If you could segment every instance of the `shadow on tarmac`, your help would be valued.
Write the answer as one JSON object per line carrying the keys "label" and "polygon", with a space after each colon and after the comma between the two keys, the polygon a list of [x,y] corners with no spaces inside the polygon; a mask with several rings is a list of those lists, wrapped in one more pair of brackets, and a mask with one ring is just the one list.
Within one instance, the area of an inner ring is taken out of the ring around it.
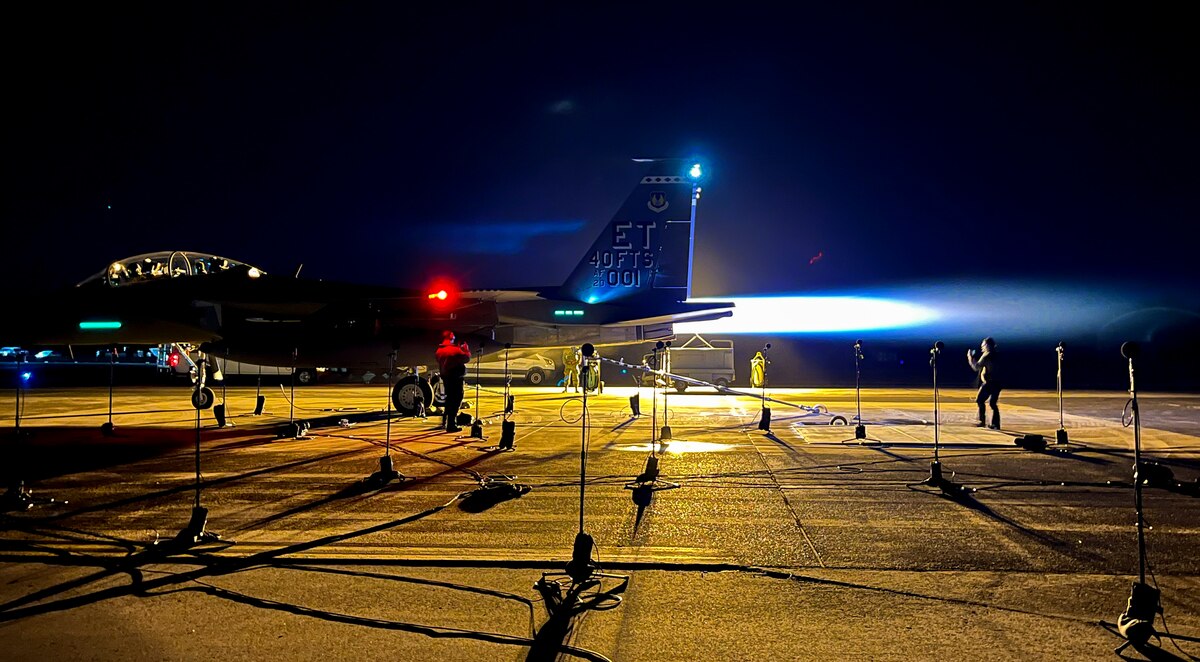
{"label": "shadow on tarmac", "polygon": [[[522,596],[492,589],[432,580],[379,573],[307,566],[278,562],[283,557],[385,530],[416,521],[437,513],[467,496],[464,492],[447,502],[410,516],[351,532],[333,535],[237,558],[214,556],[209,552],[223,548],[226,544],[195,546],[174,541],[149,547],[128,541],[117,541],[128,549],[144,548],[119,559],[53,552],[33,544],[25,545],[25,551],[42,551],[57,556],[43,561],[51,564],[100,567],[98,571],[35,591],[0,605],[0,623],[16,621],[44,614],[65,611],[119,597],[152,597],[194,591],[257,608],[279,611],[339,623],[414,633],[433,638],[459,638],[530,648],[530,660],[552,660],[562,651],[586,659],[604,662],[607,658],[597,653],[565,644],[565,639],[571,630],[574,609],[558,609],[534,636],[528,637],[355,616],[258,597],[217,586],[206,579],[269,567],[410,583],[461,591],[519,602],[530,609],[530,630],[533,631],[533,601]],[[178,561],[197,568],[147,579],[142,570],[143,566]],[[77,589],[121,574],[130,576],[130,584],[78,594]]]}
{"label": "shadow on tarmac", "polygon": [[935,493],[941,498],[950,501],[982,515],[993,521],[1004,525],[1016,532],[1077,561],[1101,564],[1103,558],[1090,552],[1076,550],[1067,542],[1046,534],[1027,528],[1019,522],[997,512],[971,495],[968,489],[949,480],[944,480],[933,488],[939,491],[917,489],[914,484],[908,485],[909,489],[920,492]]}
{"label": "shadow on tarmac", "polygon": [[[168,455],[173,452],[190,448],[195,444],[195,428],[122,427],[117,427],[114,436],[104,436],[98,428],[32,428],[33,435],[5,438],[8,447],[5,460],[11,470],[19,471],[25,480],[40,480],[105,469]],[[201,432],[206,441],[232,437],[246,434],[233,428],[224,429],[206,428]]]}

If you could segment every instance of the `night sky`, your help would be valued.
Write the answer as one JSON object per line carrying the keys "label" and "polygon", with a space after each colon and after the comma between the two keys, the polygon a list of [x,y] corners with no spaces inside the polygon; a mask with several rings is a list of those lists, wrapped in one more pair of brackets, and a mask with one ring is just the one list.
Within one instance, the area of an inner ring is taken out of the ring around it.
{"label": "night sky", "polygon": [[631,157],[700,156],[711,172],[700,207],[695,280],[697,295],[816,291],[903,282],[984,278],[1195,287],[1194,245],[1198,215],[1197,46],[1184,10],[1169,7],[878,5],[733,11],[676,3],[652,9],[537,7],[504,3],[430,11],[403,7],[257,3],[213,9],[202,3],[126,7],[122,2],[7,13],[4,23],[5,94],[3,219],[8,249],[0,268],[6,286],[70,285],[123,256],[168,248],[208,251],[288,274],[304,263],[304,276],[418,287],[433,274],[457,274],[469,287],[560,284],[641,175]]}

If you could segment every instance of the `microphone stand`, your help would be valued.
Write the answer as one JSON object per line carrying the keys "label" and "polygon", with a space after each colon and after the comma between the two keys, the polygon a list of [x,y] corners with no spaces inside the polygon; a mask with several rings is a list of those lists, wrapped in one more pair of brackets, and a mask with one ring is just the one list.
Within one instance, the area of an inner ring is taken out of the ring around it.
{"label": "microphone stand", "polygon": [[[566,565],[564,572],[544,573],[534,587],[544,598],[552,619],[561,618],[569,619],[572,615],[590,608],[611,608],[610,603],[615,600],[615,596],[627,588],[629,576],[600,572],[597,565],[590,557],[595,544],[593,537],[586,533],[584,527],[584,514],[586,475],[586,457],[588,446],[588,393],[583,390],[583,409],[580,419],[581,438],[580,477],[579,529],[574,540],[572,558]],[[591,343],[583,345],[581,367],[587,370],[595,350]],[[601,585],[604,578],[620,580],[616,586],[605,591]],[[595,597],[585,600],[582,592],[594,588],[596,592]],[[558,612],[563,608],[567,608],[567,612]]]}
{"label": "microphone stand", "polygon": [[255,408],[252,414],[254,416],[262,416],[265,403],[265,396],[262,395],[262,367],[260,364],[258,367],[256,385]]}
{"label": "microphone stand", "polygon": [[515,451],[515,421],[510,420],[510,415],[515,412],[514,397],[510,394],[511,388],[511,376],[509,370],[509,352],[511,344],[506,342],[505,346],[504,391],[504,407],[500,441],[497,446],[497,450]]}
{"label": "microphone stand", "polygon": [[940,393],[937,378],[937,366],[941,351],[945,344],[938,340],[930,350],[930,365],[932,370],[933,384],[934,419],[935,434],[934,459],[930,465],[930,475],[921,483],[930,486],[937,487],[944,492],[965,492],[966,488],[955,483],[951,480],[945,478],[940,460]]}
{"label": "microphone stand", "polygon": [[[201,414],[206,396],[201,393],[204,388],[206,373],[205,359],[202,354],[198,366],[198,377],[194,387],[193,404],[196,412],[195,423],[195,470],[194,501],[189,522],[173,539],[165,544],[187,548],[197,544],[222,541],[221,535],[207,529],[208,509],[202,506],[201,498],[202,486],[201,461]],[[225,544],[232,544],[232,541],[225,540]]]}
{"label": "microphone stand", "polygon": [[387,391],[387,400],[385,438],[385,454],[379,458],[380,468],[366,479],[369,483],[386,484],[392,480],[403,480],[404,476],[394,469],[391,453],[390,442],[392,419],[392,385],[395,368],[396,353],[394,350],[388,354],[389,360]]}
{"label": "microphone stand", "polygon": [[659,353],[660,347],[656,346],[652,351],[652,362],[655,371],[651,373],[652,383],[652,433],[651,444],[652,448],[656,448],[659,442],[657,435],[658,434],[657,419],[657,387],[658,375],[660,368],[658,351]]}
{"label": "microphone stand", "polygon": [[307,432],[309,427],[308,421],[295,421],[295,387],[296,373],[298,358],[298,348],[294,348],[292,354],[292,361],[290,382],[289,407],[289,417],[288,430],[295,440],[308,440]]}
{"label": "microphone stand", "polygon": [[515,399],[511,393],[511,376],[509,362],[509,352],[511,347],[511,343],[505,343],[504,350],[504,390],[503,394],[504,398],[504,408],[503,412],[504,420],[508,420],[508,416],[515,412]]}
{"label": "microphone stand", "polygon": [[[664,442],[670,441],[673,437],[672,430],[668,422],[668,398],[669,388],[664,388],[663,396],[664,412],[664,423],[660,431],[659,438]],[[671,342],[666,341],[663,351],[663,359],[664,367],[663,372],[668,373],[671,371],[670,362],[670,350]]]}
{"label": "microphone stand", "polygon": [[1062,445],[1069,443],[1068,434],[1065,429],[1064,420],[1062,369],[1064,357],[1064,346],[1061,341],[1056,347],[1057,361],[1057,390],[1060,419],[1060,426],[1056,433],[1056,443]]}
{"label": "microphone stand", "polygon": [[763,360],[763,380],[761,390],[761,412],[759,426],[759,430],[769,433],[771,432],[771,410],[767,405],[767,366],[769,365],[768,354],[771,344],[767,343],[762,350]]}
{"label": "microphone stand", "polygon": [[862,352],[862,340],[857,340],[852,347],[854,352],[856,383],[856,405],[857,415],[853,418],[856,422],[853,439],[842,440],[842,444],[855,442],[859,445],[881,445],[880,441],[868,438],[862,416],[861,397],[861,361],[865,358]]}
{"label": "microphone stand", "polygon": [[113,421],[113,396],[115,376],[115,368],[116,346],[108,347],[109,368],[108,391],[108,415],[107,422],[101,426],[101,434],[106,437],[114,436],[115,432]]}
{"label": "microphone stand", "polygon": [[482,354],[483,342],[481,341],[477,350],[475,372],[475,413],[474,420],[470,429],[470,438],[483,439],[487,439],[483,433],[483,422],[480,416],[479,402],[480,394],[480,362]]}
{"label": "microphone stand", "polygon": [[937,377],[937,364],[941,349],[938,342],[930,351],[930,365],[932,370],[933,392],[935,439],[934,458],[930,466],[930,476],[926,479],[926,484],[934,486],[940,485],[943,479],[940,461],[940,401]]}
{"label": "microphone stand", "polygon": [[[656,420],[658,348],[653,349],[653,364],[656,369],[651,375],[653,379],[653,391],[654,405],[652,409],[652,421],[650,451],[650,455],[647,459],[643,472],[632,481],[626,484],[625,488],[633,491],[634,502],[639,506],[639,517],[642,509],[649,505],[653,492],[681,487],[678,483],[667,482],[659,480],[659,445],[655,435],[657,431]],[[670,438],[669,427],[664,426],[664,440]],[[623,360],[618,364],[624,366]]]}
{"label": "microphone stand", "polygon": [[866,429],[863,423],[861,408],[861,362],[863,358],[861,341],[856,341],[853,347],[854,349],[856,380],[856,405],[857,411],[856,420],[857,424],[855,428],[855,439],[860,440],[866,440]]}
{"label": "microphone stand", "polygon": [[1145,526],[1143,508],[1142,489],[1143,479],[1141,474],[1143,467],[1140,458],[1140,414],[1136,389],[1134,360],[1138,353],[1137,346],[1132,343],[1124,343],[1121,349],[1122,355],[1128,359],[1130,405],[1134,438],[1134,487],[1138,549],[1138,581],[1133,583],[1126,610],[1118,617],[1116,625],[1119,635],[1127,640],[1114,650],[1118,655],[1131,644],[1136,648],[1148,642],[1149,638],[1156,635],[1153,624],[1157,614],[1162,612],[1159,589],[1145,583],[1147,562],[1144,530]]}
{"label": "microphone stand", "polygon": [[[580,538],[587,537],[588,555],[587,562],[590,566],[590,549],[595,542],[584,532],[584,512],[586,477],[586,454],[588,443],[588,392],[584,387],[582,402],[581,427],[580,495],[579,526],[575,546],[578,553],[580,545]],[[590,352],[585,352],[581,362],[581,367],[585,370],[590,369]],[[578,555],[574,560],[578,561]],[[572,569],[568,568],[568,573]]]}
{"label": "microphone stand", "polygon": [[[289,390],[290,388],[289,399],[289,426],[295,426],[295,378],[298,355],[298,348],[294,348],[292,354],[292,360]],[[297,432],[294,436],[299,437],[301,433]]]}
{"label": "microphone stand", "polygon": [[217,371],[222,374],[221,387],[221,403],[213,405],[213,413],[216,420],[218,429],[223,427],[236,425],[228,418],[231,418],[227,406],[227,389],[229,381],[223,371],[228,369],[229,355],[229,349],[226,347],[224,361],[222,364],[218,364],[215,359],[212,359],[212,363],[217,366]]}
{"label": "microphone stand", "polygon": [[[21,468],[17,467],[16,462],[12,462],[6,491],[0,498],[0,511],[18,510],[30,510],[33,506],[55,503],[55,498],[39,497],[33,496],[32,492],[26,489],[24,481],[20,475]],[[28,400],[28,396],[24,396],[24,392],[26,353],[23,349],[17,352],[16,373],[17,380],[15,398],[14,425],[14,445],[20,445],[22,437],[31,435],[31,431],[21,431],[21,419],[23,411],[22,399]]]}

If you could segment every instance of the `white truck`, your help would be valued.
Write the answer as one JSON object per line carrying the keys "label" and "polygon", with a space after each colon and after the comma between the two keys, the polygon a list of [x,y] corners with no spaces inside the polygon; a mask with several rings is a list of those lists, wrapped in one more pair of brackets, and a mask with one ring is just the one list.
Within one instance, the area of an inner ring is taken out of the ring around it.
{"label": "white truck", "polygon": [[[711,383],[725,388],[735,381],[734,355],[733,340],[708,340],[697,334],[680,345],[659,352],[662,368],[665,372]],[[666,386],[673,387],[682,394],[689,386],[684,382],[667,379]],[[653,362],[653,353],[643,355],[643,363],[648,365]],[[643,384],[649,384],[652,377],[648,374],[643,377]]]}

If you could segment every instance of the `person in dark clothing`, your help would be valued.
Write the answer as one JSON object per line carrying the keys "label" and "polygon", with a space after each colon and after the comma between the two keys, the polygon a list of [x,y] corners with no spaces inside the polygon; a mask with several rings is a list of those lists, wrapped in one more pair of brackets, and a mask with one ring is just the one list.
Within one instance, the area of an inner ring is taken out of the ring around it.
{"label": "person in dark clothing", "polygon": [[995,371],[995,363],[996,355],[994,338],[988,337],[981,341],[981,354],[977,356],[975,350],[969,348],[967,356],[970,367],[978,372],[981,382],[976,401],[978,408],[978,418],[977,427],[984,427],[986,423],[985,402],[989,404],[992,412],[992,422],[989,429],[999,430],[1001,425],[1000,413],[998,407],[998,400],[1001,390],[1001,386]]}
{"label": "person in dark clothing", "polygon": [[455,336],[453,331],[443,331],[443,340],[436,352],[436,356],[445,390],[445,402],[444,427],[447,432],[456,432],[461,430],[456,421],[458,410],[464,397],[464,383],[467,367],[471,357],[467,343],[455,344]]}

